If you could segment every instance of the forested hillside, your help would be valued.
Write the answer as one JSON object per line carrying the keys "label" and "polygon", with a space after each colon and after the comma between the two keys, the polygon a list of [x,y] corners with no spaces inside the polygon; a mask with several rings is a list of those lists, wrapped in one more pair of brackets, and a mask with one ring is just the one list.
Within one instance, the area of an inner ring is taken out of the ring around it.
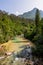
{"label": "forested hillside", "polygon": [[[3,11],[0,10],[0,43],[3,43],[8,41],[12,39],[17,35],[19,35],[24,34],[25,30],[29,28],[27,27],[30,27],[30,24],[34,23],[33,22],[33,20],[23,19],[25,18],[20,18],[14,15],[15,14],[10,14],[10,16],[7,12]],[[33,24],[33,25],[34,25],[35,24]]]}

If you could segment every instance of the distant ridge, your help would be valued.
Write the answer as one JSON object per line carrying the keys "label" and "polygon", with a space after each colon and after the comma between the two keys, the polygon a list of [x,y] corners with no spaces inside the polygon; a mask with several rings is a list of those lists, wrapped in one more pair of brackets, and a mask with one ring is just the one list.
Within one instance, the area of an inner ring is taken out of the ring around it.
{"label": "distant ridge", "polygon": [[[36,8],[32,9],[32,10],[25,13],[22,14],[24,15],[19,15],[19,17],[29,19],[33,19],[34,20],[35,19],[35,15],[37,8]],[[40,17],[43,18],[43,11],[41,10],[39,10],[40,14]]]}

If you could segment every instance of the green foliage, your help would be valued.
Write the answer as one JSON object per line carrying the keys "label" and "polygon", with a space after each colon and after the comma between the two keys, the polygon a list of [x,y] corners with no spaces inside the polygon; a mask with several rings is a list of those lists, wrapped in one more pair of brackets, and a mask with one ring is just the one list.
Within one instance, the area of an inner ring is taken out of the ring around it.
{"label": "green foliage", "polygon": [[36,17],[35,21],[36,25],[35,23],[36,27],[36,34],[33,39],[32,41],[35,43],[36,47],[35,51],[34,49],[34,54],[39,57],[43,57],[43,19],[40,20],[40,18],[39,14],[40,16],[39,11],[38,9],[36,12]]}
{"label": "green foliage", "polygon": [[35,29],[35,25],[33,24],[29,24],[27,30],[25,30],[24,35],[24,37],[32,41],[32,40],[34,37],[36,33]]}
{"label": "green foliage", "polygon": [[0,43],[3,43],[8,41],[14,38],[14,36],[24,34],[25,28],[28,26],[29,22],[33,21],[32,20],[24,19],[25,18],[20,18],[12,14],[9,15],[8,13],[1,11],[0,14]]}

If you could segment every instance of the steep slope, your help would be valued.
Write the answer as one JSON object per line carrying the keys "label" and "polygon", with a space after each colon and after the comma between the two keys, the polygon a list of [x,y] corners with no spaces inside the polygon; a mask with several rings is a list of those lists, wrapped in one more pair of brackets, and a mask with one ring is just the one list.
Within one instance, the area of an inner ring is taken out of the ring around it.
{"label": "steep slope", "polygon": [[[35,8],[32,10],[27,12],[22,15],[19,15],[19,17],[24,18],[31,19],[35,19],[35,15],[37,8]],[[41,19],[43,16],[43,11],[41,10],[39,10],[40,14]]]}

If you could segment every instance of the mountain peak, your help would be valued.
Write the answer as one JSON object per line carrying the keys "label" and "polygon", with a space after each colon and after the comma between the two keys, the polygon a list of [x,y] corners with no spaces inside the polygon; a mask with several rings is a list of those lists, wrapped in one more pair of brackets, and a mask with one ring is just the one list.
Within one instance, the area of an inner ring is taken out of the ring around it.
{"label": "mountain peak", "polygon": [[35,8],[32,10],[37,10],[39,8]]}
{"label": "mountain peak", "polygon": [[[23,13],[23,15],[19,15],[19,17],[29,19],[33,19],[34,20],[35,19],[35,15],[36,11],[38,8],[33,8],[32,10],[27,12]],[[43,18],[43,11],[41,10],[39,10],[40,14],[40,17]]]}
{"label": "mountain peak", "polygon": [[35,13],[38,8],[33,8],[32,11],[34,12],[35,10]]}

